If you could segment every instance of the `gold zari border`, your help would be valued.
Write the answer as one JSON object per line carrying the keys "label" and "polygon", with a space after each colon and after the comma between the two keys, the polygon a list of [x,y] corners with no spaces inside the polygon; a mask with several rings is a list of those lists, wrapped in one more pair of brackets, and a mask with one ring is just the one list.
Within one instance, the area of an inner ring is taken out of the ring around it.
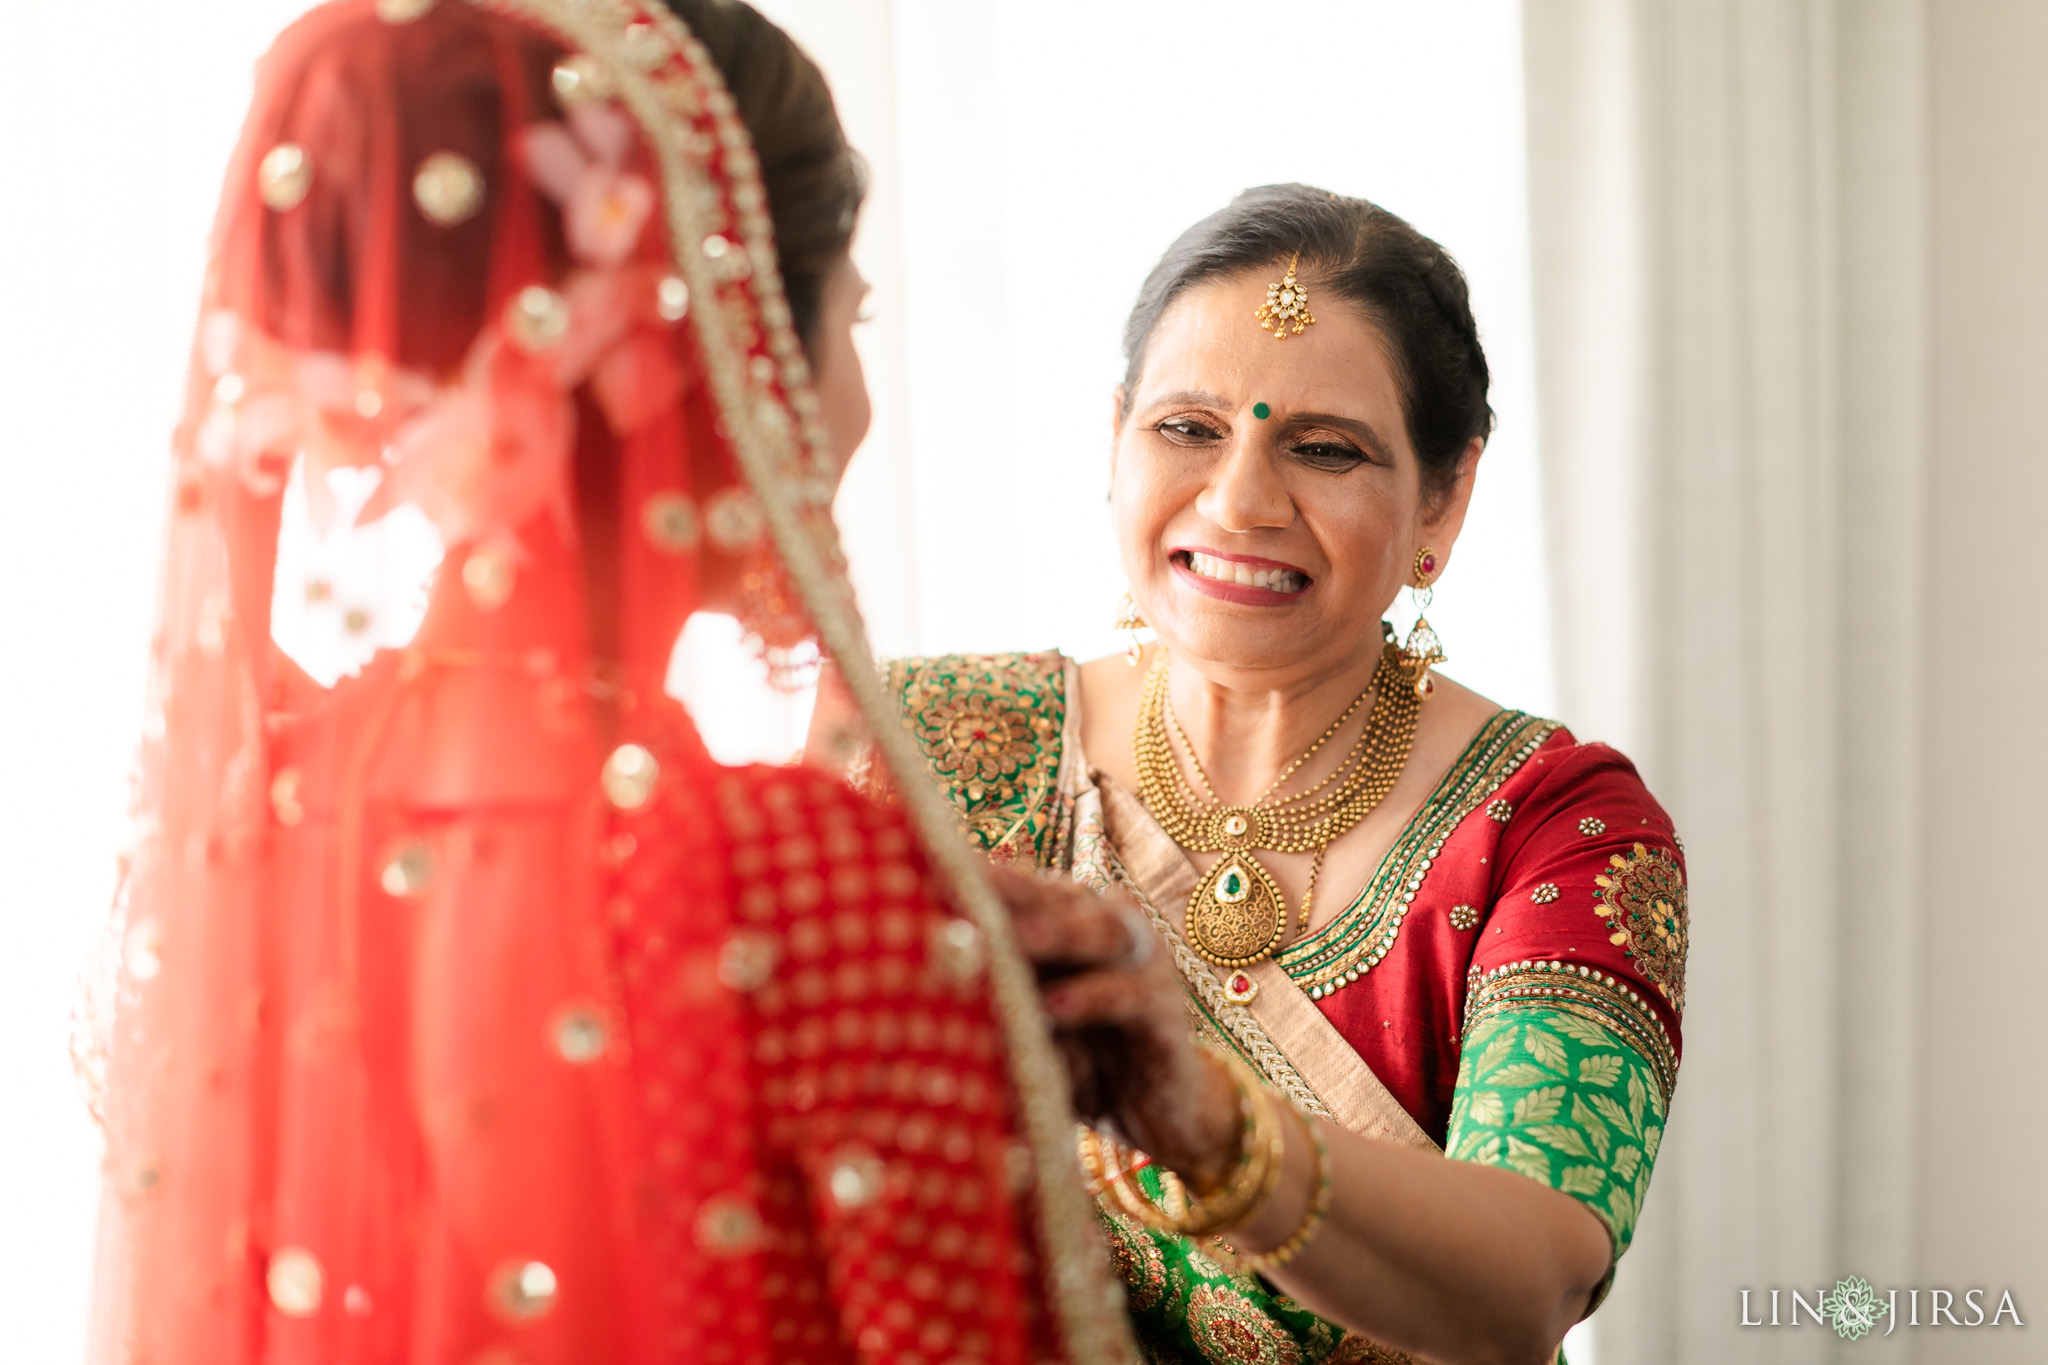
{"label": "gold zari border", "polygon": [[1478,1024],[1520,1007],[1540,1006],[1566,1012],[1603,1028],[1637,1051],[1652,1067],[1667,1107],[1677,1080],[1678,1061],[1675,1047],[1664,1025],[1641,995],[1619,979],[1581,965],[1551,960],[1523,960],[1481,974],[1475,967],[1469,979],[1462,1034],[1469,1039]]}

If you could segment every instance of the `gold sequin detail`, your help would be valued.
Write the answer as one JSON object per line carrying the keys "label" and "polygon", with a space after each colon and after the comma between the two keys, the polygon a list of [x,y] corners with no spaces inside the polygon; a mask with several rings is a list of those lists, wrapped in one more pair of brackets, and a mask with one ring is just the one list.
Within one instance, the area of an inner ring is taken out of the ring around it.
{"label": "gold sequin detail", "polygon": [[728,1257],[746,1254],[759,1245],[764,1233],[762,1220],[751,1202],[741,1195],[714,1196],[703,1205],[694,1223],[694,1236],[699,1248],[714,1256]]}
{"label": "gold sequin detail", "polygon": [[554,1306],[558,1290],[558,1282],[554,1270],[543,1261],[505,1262],[492,1273],[487,1300],[494,1312],[503,1320],[514,1323],[528,1322],[543,1316]]}
{"label": "gold sequin detail", "polygon": [[659,552],[670,555],[681,555],[695,549],[699,539],[698,517],[694,503],[682,493],[670,490],[651,494],[642,505],[641,526],[648,541]]}
{"label": "gold sequin detail", "polygon": [[410,840],[397,845],[388,853],[379,875],[379,884],[386,894],[399,898],[411,898],[423,894],[432,881],[434,869],[431,853],[422,841]]}
{"label": "gold sequin detail", "polygon": [[745,550],[757,542],[765,529],[765,516],[758,500],[750,493],[736,487],[723,489],[709,500],[705,509],[706,528],[714,546],[729,553]]}
{"label": "gold sequin detail", "polygon": [[481,210],[485,199],[484,177],[473,161],[459,153],[444,150],[433,153],[422,160],[411,183],[414,200],[422,215],[438,227],[454,227],[470,220]]}
{"label": "gold sequin detail", "polygon": [[311,159],[298,144],[287,142],[275,145],[262,159],[258,168],[258,183],[260,195],[267,207],[277,212],[285,212],[298,206],[306,197],[313,181],[314,169]]}
{"label": "gold sequin detail", "polygon": [[324,1272],[320,1262],[311,1251],[297,1245],[281,1248],[270,1257],[265,1278],[267,1294],[273,1306],[281,1313],[290,1317],[310,1317],[318,1312],[323,1298]]}
{"label": "gold sequin detail", "polygon": [[466,594],[478,610],[487,613],[495,611],[508,601],[516,585],[517,571],[509,553],[497,546],[481,546],[471,551],[465,559],[461,573],[461,579]]}
{"label": "gold sequin detail", "polygon": [[651,752],[641,745],[629,743],[616,747],[605,761],[600,777],[602,789],[608,801],[616,808],[623,811],[636,811],[645,807],[652,801],[660,770],[659,762]]}
{"label": "gold sequin detail", "polygon": [[504,318],[505,331],[514,344],[528,352],[537,352],[551,348],[562,340],[570,325],[570,307],[563,295],[542,285],[529,285],[507,300]]}

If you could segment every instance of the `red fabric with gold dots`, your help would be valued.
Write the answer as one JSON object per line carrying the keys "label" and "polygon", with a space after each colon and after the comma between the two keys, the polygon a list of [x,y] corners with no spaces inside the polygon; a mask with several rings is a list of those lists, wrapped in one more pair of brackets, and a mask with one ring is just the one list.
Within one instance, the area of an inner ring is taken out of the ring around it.
{"label": "red fabric with gold dots", "polygon": [[[926,936],[946,919],[898,822],[815,776],[720,770],[664,687],[678,636],[693,611],[729,613],[766,645],[797,646],[811,628],[775,545],[804,545],[826,619],[851,632],[850,595],[827,514],[833,461],[773,251],[758,160],[711,58],[660,4],[329,2],[292,24],[264,60],[221,200],[173,462],[175,485],[126,880],[81,1057],[107,1136],[91,1358],[95,1365],[647,1365],[675,1361],[1020,1361],[1035,1353],[1024,1324],[1038,1282],[1004,1182],[1010,1103],[979,986],[933,975]],[[472,217],[445,223],[420,198],[419,169],[443,153],[467,161],[483,187]],[[601,252],[576,227],[597,193],[618,237]],[[315,667],[292,623],[349,646]]]}
{"label": "red fabric with gold dots", "polygon": [[654,1285],[662,1343],[675,1358],[696,1361],[1018,1361],[1052,1358],[1023,1217],[1012,1190],[1012,1099],[973,935],[931,897],[922,858],[896,813],[870,803],[831,778],[799,769],[702,769],[669,784],[649,810],[617,819],[638,850],[617,869],[612,895],[638,1084],[651,1142],[641,1213],[665,1283]]}

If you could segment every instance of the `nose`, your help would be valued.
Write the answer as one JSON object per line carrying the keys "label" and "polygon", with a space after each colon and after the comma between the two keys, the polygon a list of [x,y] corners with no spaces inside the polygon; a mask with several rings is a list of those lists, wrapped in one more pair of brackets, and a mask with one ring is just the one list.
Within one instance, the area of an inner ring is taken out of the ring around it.
{"label": "nose", "polygon": [[1239,532],[1287,527],[1295,520],[1296,510],[1272,454],[1246,433],[1236,434],[1227,453],[1217,464],[1208,483],[1196,501],[1196,510],[1213,524],[1226,531]]}

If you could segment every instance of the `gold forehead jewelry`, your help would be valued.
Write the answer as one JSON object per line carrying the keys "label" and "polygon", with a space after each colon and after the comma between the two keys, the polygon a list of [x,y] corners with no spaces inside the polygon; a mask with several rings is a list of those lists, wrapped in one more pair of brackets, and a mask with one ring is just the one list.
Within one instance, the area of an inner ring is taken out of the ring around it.
{"label": "gold forehead jewelry", "polygon": [[1308,310],[1308,294],[1296,279],[1299,256],[1298,252],[1292,256],[1283,280],[1268,284],[1266,302],[1255,311],[1262,329],[1271,332],[1276,340],[1284,340],[1291,334],[1298,335],[1317,321]]}

